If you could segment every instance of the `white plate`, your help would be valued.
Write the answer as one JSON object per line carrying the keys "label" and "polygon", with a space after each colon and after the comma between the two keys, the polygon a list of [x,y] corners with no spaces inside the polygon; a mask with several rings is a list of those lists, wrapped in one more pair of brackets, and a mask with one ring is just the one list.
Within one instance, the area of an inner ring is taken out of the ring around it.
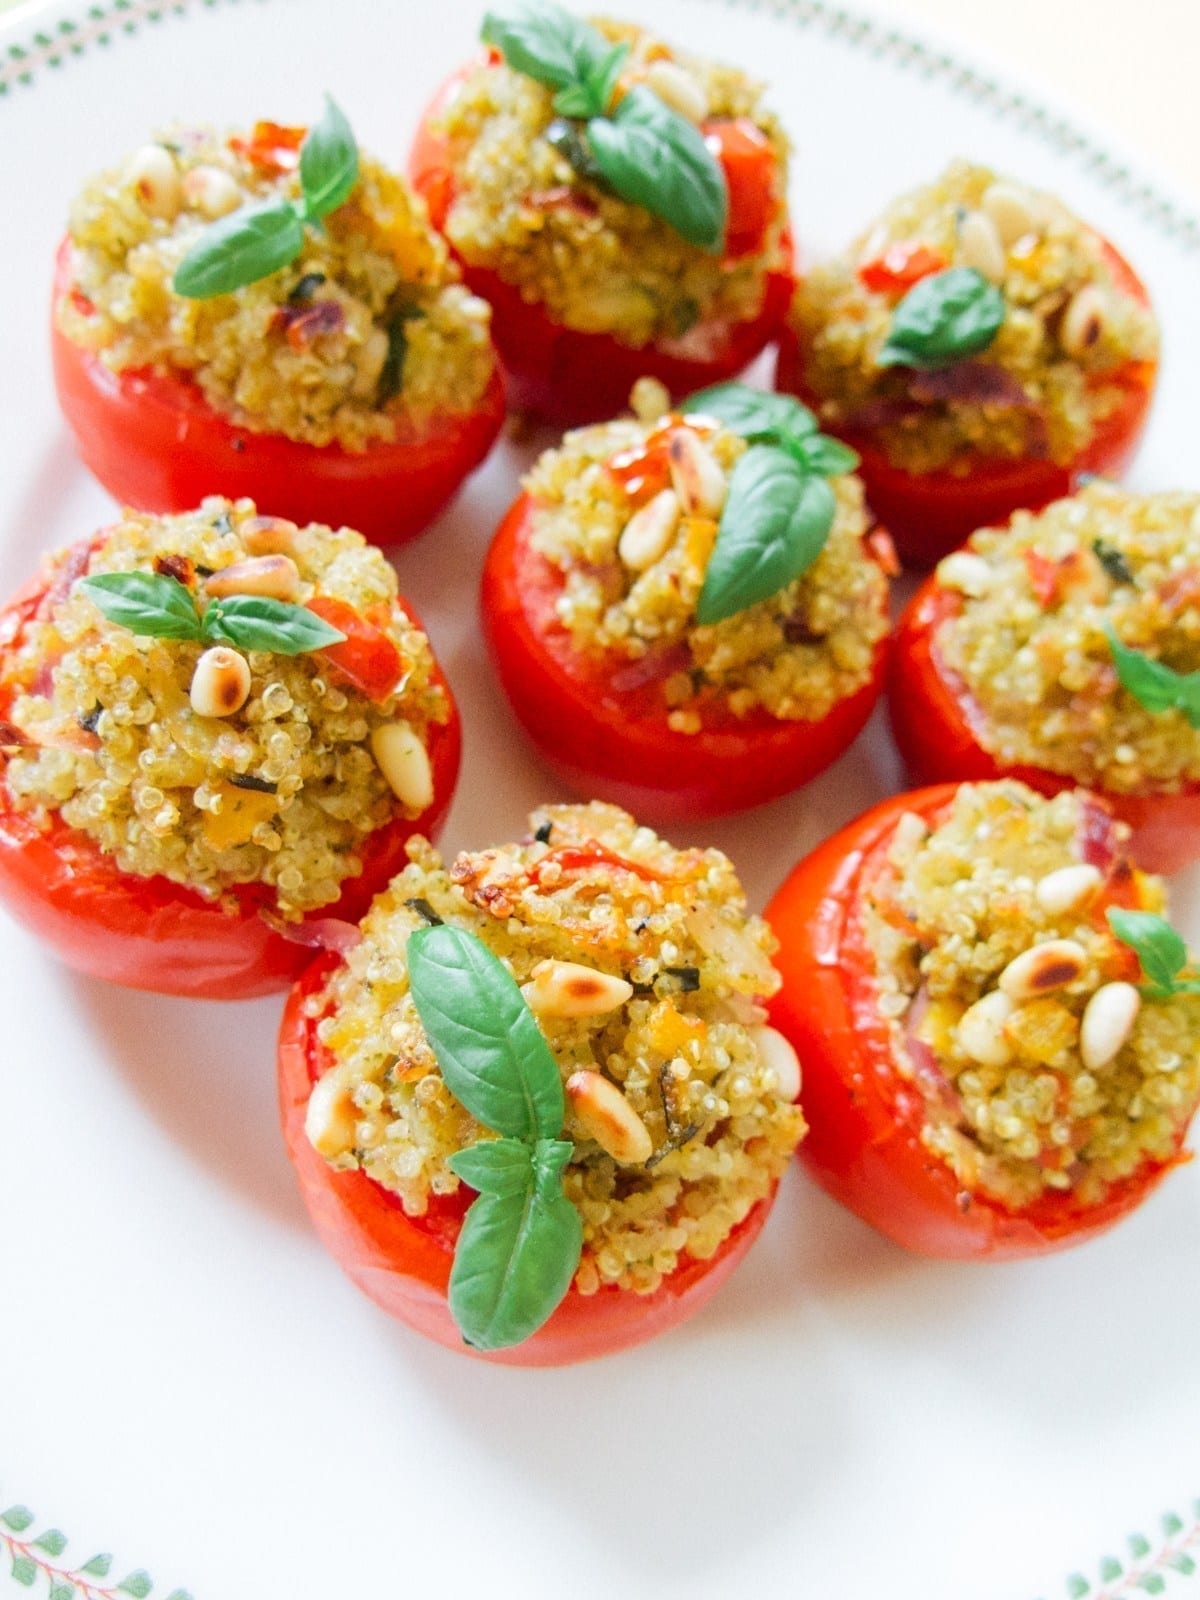
{"label": "white plate", "polygon": [[[0,1523],[0,1593],[18,1592],[3,1546],[39,1596],[101,1549],[118,1552],[111,1574],[73,1592],[92,1600],[138,1565],[203,1600],[316,1600],[355,1595],[760,1595],[783,1589],[806,1600],[1059,1600],[1075,1567],[1109,1597],[1158,1562],[1172,1592],[1197,1588],[1162,1564],[1169,1550],[1196,1538],[1200,1204],[1200,1166],[1179,1172],[1117,1232],[1064,1258],[996,1268],[920,1262],[881,1240],[794,1173],[761,1244],[728,1290],[682,1331],[607,1363],[545,1374],[495,1369],[455,1357],[388,1321],[352,1288],[313,1238],[277,1135],[272,1054],[277,1001],[223,1007],[143,996],[71,976],[7,921],[0,924],[0,1013],[9,1019],[0,1103],[0,1504],[26,1502],[39,1516],[22,1534]],[[175,116],[224,123],[309,117],[326,87],[349,109],[363,144],[401,164],[418,109],[438,79],[474,47],[476,7],[348,0],[68,1],[13,17],[0,32],[0,198],[5,257],[0,322],[0,593],[24,580],[41,549],[86,534],[112,509],[75,460],[52,397],[44,329],[52,254],[70,196],[85,175]],[[797,145],[794,215],[809,254],[836,247],[890,195],[967,152],[1060,192],[1126,249],[1149,283],[1166,328],[1162,392],[1134,482],[1195,487],[1200,337],[1196,222],[1055,113],[859,15],[813,3],[653,0],[638,9],[688,46],[737,59],[769,80]],[[507,836],[552,788],[514,738],[478,645],[473,608],[479,557],[523,460],[506,445],[436,530],[399,557],[402,585],[424,614],[466,714],[467,764],[445,843],[450,850]],[[760,905],[793,861],[837,823],[898,783],[897,765],[878,726],[820,784],[749,817],[675,835],[728,848]],[[52,1526],[70,1534],[65,1553],[25,1548]],[[1127,1580],[1096,1577],[1105,1550],[1123,1554]],[[1131,1561],[1124,1536],[1140,1530],[1151,1548]],[[1168,1538],[1158,1517],[1174,1509],[1185,1526]]]}

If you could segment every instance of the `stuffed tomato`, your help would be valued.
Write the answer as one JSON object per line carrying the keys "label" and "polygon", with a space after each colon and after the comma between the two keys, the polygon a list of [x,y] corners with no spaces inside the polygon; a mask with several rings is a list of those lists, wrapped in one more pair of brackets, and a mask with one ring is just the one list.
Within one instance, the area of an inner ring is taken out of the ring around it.
{"label": "stuffed tomato", "polygon": [[822,1186],[870,1224],[909,1249],[932,1256],[1006,1259],[1057,1250],[1100,1232],[1141,1203],[1175,1163],[1200,1094],[1200,987],[1181,940],[1163,919],[1163,885],[1130,867],[1122,828],[1097,799],[1077,790],[1046,799],[1016,782],[926,788],[882,802],[825,843],[797,867],[768,906],[784,982],[771,1016],[804,1061],[805,1105],[813,1129],[800,1155]]}
{"label": "stuffed tomato", "polygon": [[178,513],[214,492],[255,499],[263,511],[297,520],[352,526],[380,544],[409,539],[427,525],[489,451],[503,418],[503,392],[489,335],[490,309],[464,288],[421,203],[398,178],[358,151],[346,122],[332,105],[313,131],[261,122],[246,136],[172,129],[89,183],[75,202],[55,268],[51,346],[59,400],[85,463],[116,498],[143,510]]}
{"label": "stuffed tomato", "polygon": [[638,376],[654,375],[677,395],[736,375],[775,337],[794,287],[787,207],[787,144],[777,121],[762,103],[758,86],[735,70],[679,54],[643,29],[606,22],[595,27],[545,5],[532,33],[501,11],[489,15],[483,32],[492,49],[449,79],[425,113],[410,160],[410,174],[462,265],[466,283],[493,306],[495,335],[515,406],[564,425],[615,414]]}
{"label": "stuffed tomato", "polygon": [[393,569],[356,534],[257,516],[252,503],[211,499],[188,515],[159,518],[135,515],[50,559],[37,579],[0,614],[0,743],[0,901],[65,961],[83,972],[141,989],[206,998],[241,998],[286,987],[324,939],[336,942],[403,862],[408,836],[437,829],[450,804],[459,762],[458,714],[425,635],[397,597]]}
{"label": "stuffed tomato", "polygon": [[966,549],[948,556],[915,595],[899,627],[889,671],[889,710],[896,740],[916,783],[1014,776],[1047,794],[1077,784],[1098,792],[1132,831],[1130,851],[1146,869],[1170,873],[1200,857],[1200,495],[1185,493],[1139,495],[1099,482],[1035,515],[1018,513],[1007,530],[981,530]]}
{"label": "stuffed tomato", "polygon": [[798,293],[779,359],[778,386],[807,398],[825,426],[858,450],[870,505],[892,533],[903,559],[929,566],[982,526],[1003,521],[1017,508],[1037,508],[1071,492],[1083,474],[1119,473],[1132,457],[1146,419],[1157,371],[1158,335],[1145,287],[1116,250],[1055,199],[960,161],[933,184],[898,200],[846,254],[813,270]]}
{"label": "stuffed tomato", "polygon": [[485,635],[503,687],[537,752],[572,788],[636,808],[652,818],[714,815],[742,809],[785,794],[815,776],[847,748],[865,724],[882,685],[890,546],[871,530],[858,481],[845,473],[854,458],[817,434],[807,411],[786,399],[727,384],[696,397],[680,412],[664,412],[665,396],[648,384],[635,393],[641,416],[573,432],[539,460],[498,532],[485,565],[481,602]]}
{"label": "stuffed tomato", "polygon": [[726,1278],[759,1231],[803,1125],[796,1057],[766,1022],[765,1002],[778,984],[762,919],[750,917],[730,862],[716,850],[674,850],[618,809],[595,804],[542,808],[524,842],[461,855],[447,869],[424,841],[412,841],[409,864],[363,920],[361,945],[318,962],[293,990],[281,1030],[279,1064],[283,1130],[315,1227],[353,1281],[385,1310],[441,1344],[519,1365],[559,1365],[618,1351],[672,1327],[702,1304]]}

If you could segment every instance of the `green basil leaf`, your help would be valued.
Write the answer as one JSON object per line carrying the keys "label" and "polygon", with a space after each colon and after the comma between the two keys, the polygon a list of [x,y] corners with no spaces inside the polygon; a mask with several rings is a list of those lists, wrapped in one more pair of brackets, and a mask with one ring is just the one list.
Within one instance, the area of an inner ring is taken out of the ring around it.
{"label": "green basil leaf", "polygon": [[1200,728],[1200,671],[1187,674],[1179,674],[1164,663],[1153,659],[1121,642],[1110,624],[1106,624],[1105,629],[1119,682],[1144,708],[1153,713],[1177,710],[1183,714],[1192,728]]}
{"label": "green basil leaf", "polygon": [[[1177,976],[1188,963],[1188,952],[1184,939],[1161,917],[1152,913],[1110,907],[1105,915],[1115,937],[1134,951],[1148,980],[1163,994],[1170,995],[1178,990]],[[1190,988],[1190,980],[1184,982]]]}
{"label": "green basil leaf", "polygon": [[696,611],[697,621],[703,625],[716,623],[774,595],[808,568],[822,551],[837,512],[835,496],[826,479],[813,474],[786,452],[773,446],[754,445],[737,462],[730,477],[729,490]]}
{"label": "green basil leaf", "polygon": [[191,592],[173,576],[142,571],[94,575],[80,580],[76,586],[88,596],[108,620],[137,635],[183,640],[200,640],[201,623]]}
{"label": "green basil leaf", "polygon": [[306,607],[261,596],[235,595],[210,601],[204,613],[202,627],[205,641],[231,644],[242,650],[263,651],[290,656],[317,650],[344,641],[346,636]]}
{"label": "green basil leaf", "polygon": [[594,118],[588,125],[588,136],[595,160],[616,194],[667,222],[688,242],[715,253],[724,241],[728,207],[728,194],[723,171],[697,127],[672,110],[646,86],[638,84],[622,100],[611,118]]}
{"label": "green basil leaf", "polygon": [[548,0],[521,0],[504,13],[487,12],[481,31],[482,40],[500,51],[508,66],[558,91],[585,82],[588,73],[597,69],[612,53],[608,42],[598,30]]}
{"label": "green basil leaf", "polygon": [[798,400],[788,395],[764,392],[736,382],[727,382],[692,394],[683,404],[684,414],[696,413],[714,417],[738,435],[751,441],[762,440],[776,442],[783,437],[798,439],[817,433],[818,424],[814,414]]}
{"label": "green basil leaf", "polygon": [[816,432],[797,439],[788,439],[783,441],[790,452],[812,472],[825,477],[837,476],[855,471],[861,460],[856,452],[836,439]]}
{"label": "green basil leaf", "polygon": [[559,116],[583,120],[606,115],[622,68],[629,51],[627,42],[615,45],[601,58],[585,66],[580,80],[559,91],[553,102],[553,108]]}
{"label": "green basil leaf", "polygon": [[483,1141],[455,1153],[447,1161],[453,1172],[478,1193],[499,1196],[527,1192],[535,1186],[532,1171],[532,1146],[518,1139],[501,1138],[490,1141]]}
{"label": "green basil leaf", "polygon": [[228,293],[264,278],[292,262],[304,247],[303,224],[288,201],[273,201],[253,208],[244,206],[208,227],[180,264],[173,279],[174,292],[191,299],[205,299]]}
{"label": "green basil leaf", "polygon": [[466,1214],[456,1249],[449,1287],[450,1310],[466,1342],[479,1350],[497,1350],[520,1343],[540,1328],[565,1296],[577,1268],[582,1248],[582,1224],[578,1213],[561,1192],[561,1171],[573,1152],[570,1142],[543,1140],[526,1157],[527,1182],[522,1192],[481,1193]]}
{"label": "green basil leaf", "polygon": [[350,195],[358,179],[359,161],[357,144],[348,120],[333,100],[327,94],[325,111],[319,121],[311,127],[301,147],[299,168],[307,215],[314,220],[322,218],[339,207]]}
{"label": "green basil leaf", "polygon": [[928,276],[916,283],[896,305],[888,337],[876,360],[880,367],[899,365],[922,370],[938,370],[984,350],[992,343],[1005,318],[1005,301],[1001,290],[972,267],[954,267]]}
{"label": "green basil leaf", "polygon": [[418,929],[408,937],[407,950],[412,998],[449,1090],[478,1121],[504,1136],[523,1139],[552,1138],[560,1132],[565,1112],[561,1074],[545,1038],[510,973],[479,939],[464,930],[445,925]]}

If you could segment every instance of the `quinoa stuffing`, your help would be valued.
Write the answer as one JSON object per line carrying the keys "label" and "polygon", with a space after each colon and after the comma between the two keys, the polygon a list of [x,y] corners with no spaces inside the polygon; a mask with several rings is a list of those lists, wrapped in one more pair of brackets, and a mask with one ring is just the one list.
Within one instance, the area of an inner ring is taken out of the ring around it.
{"label": "quinoa stuffing", "polygon": [[[764,1003],[778,986],[766,923],[747,915],[743,891],[727,858],[716,850],[675,850],[617,808],[596,803],[544,807],[531,818],[531,836],[520,843],[460,855],[447,870],[428,842],[409,841],[410,862],[363,920],[363,939],[307,1004],[329,1063],[309,1104],[308,1135],[322,1155],[340,1169],[360,1168],[400,1199],[409,1216],[424,1215],[432,1196],[453,1195],[461,1188],[447,1158],[489,1135],[447,1090],[410,995],[405,949],[410,934],[435,917],[478,936],[521,985],[564,1078],[567,1112],[563,1136],[575,1144],[563,1190],[582,1218],[584,1244],[573,1286],[586,1296],[609,1284],[649,1295],[688,1258],[709,1259],[757,1203],[769,1196],[806,1127],[794,1097],[800,1081],[794,1055],[765,1021]],[[603,1008],[580,1015],[570,993],[582,965]],[[603,1100],[617,1100],[624,1143],[594,1108],[597,1079]]]}
{"label": "quinoa stuffing", "polygon": [[939,625],[934,639],[940,662],[963,682],[981,712],[973,729],[980,743],[1001,763],[1036,765],[1115,794],[1170,790],[1200,781],[1200,731],[1182,709],[1149,710],[1119,683],[1108,629],[1124,645],[1184,675],[1200,671],[1200,494],[1179,492],[1142,495],[1096,480],[1075,497],[1059,501],[1040,513],[1018,512],[1007,529],[986,529],[972,536],[968,550],[946,557],[936,572],[941,585],[962,595],[957,611]]}
{"label": "quinoa stuffing", "polygon": [[[395,572],[357,533],[257,517],[253,502],[210,499],[185,516],[155,517],[130,513],[92,542],[55,556],[45,572],[47,595],[30,621],[8,612],[0,662],[0,707],[9,741],[4,803],[49,825],[54,817],[89,837],[131,876],[164,876],[216,902],[241,885],[269,886],[277,914],[290,921],[339,898],[342,883],[362,870],[357,852],[367,836],[399,815],[417,817],[430,802],[405,804],[373,758],[374,737],[397,726],[421,756],[432,726],[451,718],[450,698],[437,680],[429,641],[398,604]],[[215,602],[208,589],[256,593],[264,571],[288,588],[288,598],[338,618],[354,615],[389,673],[371,699],[330,658],[320,652],[286,655],[257,649],[213,651],[187,639],[143,636],[108,620],[76,579],[104,573],[169,574],[205,607]],[[219,688],[230,673],[241,674],[240,699],[231,712],[215,700],[201,715],[205,657],[224,656]]]}
{"label": "quinoa stuffing", "polygon": [[467,413],[478,405],[494,375],[489,306],[462,287],[444,241],[429,226],[425,205],[400,178],[361,154],[358,180],[348,200],[304,233],[304,247],[294,262],[247,286],[209,299],[188,299],[171,290],[176,269],[212,222],[245,206],[299,198],[298,151],[306,130],[259,122],[246,136],[175,127],[88,184],[70,209],[68,290],[54,308],[60,331],[117,372],[149,368],[190,378],[210,405],[237,425],[323,447],[334,443],[355,452],[423,428],[436,413]]}
{"label": "quinoa stuffing", "polygon": [[[893,465],[913,473],[970,472],[973,458],[1046,458],[1066,466],[1087,446],[1102,423],[1125,404],[1131,387],[1145,387],[1158,355],[1158,331],[1152,312],[1128,292],[1128,280],[1098,236],[1053,197],[1013,182],[984,167],[957,161],[936,182],[897,199],[845,255],[813,269],[797,292],[791,319],[804,353],[804,383],[828,428],[871,431]],[[879,362],[898,304],[913,284],[952,267],[971,267],[1003,293],[1003,321],[984,351],[931,372]]]}
{"label": "quinoa stuffing", "polygon": [[555,114],[552,90],[501,62],[488,60],[469,70],[432,130],[448,141],[454,189],[443,231],[466,264],[493,271],[558,324],[581,332],[611,334],[628,346],[656,345],[696,359],[707,355],[712,324],[752,321],[762,310],[769,274],[791,270],[786,206],[788,145],[778,122],[763,106],[761,87],[736,70],[682,54],[638,27],[598,19],[594,25],[611,41],[631,46],[617,85],[618,96],[641,83],[700,126],[744,119],[773,152],[773,212],[757,242],[744,253],[716,255],[688,242],[665,221],[609,192],[606,186],[581,175],[569,157],[569,124]]}
{"label": "quinoa stuffing", "polygon": [[714,705],[742,718],[761,708],[780,719],[816,721],[871,680],[878,643],[887,632],[887,587],[883,572],[864,544],[870,525],[859,480],[846,474],[830,480],[838,508],[825,547],[804,573],[773,596],[712,625],[697,625],[696,608],[715,541],[729,474],[748,446],[741,436],[704,415],[667,413],[665,391],[643,379],[632,396],[639,415],[567,433],[561,447],[544,453],[523,483],[535,505],[533,547],[564,578],[557,613],[579,651],[609,658],[614,686],[660,684],[670,727],[677,732],[698,733]]}
{"label": "quinoa stuffing", "polygon": [[1110,1186],[1135,1173],[1144,1163],[1169,1161],[1200,1098],[1200,993],[1153,998],[1137,989],[1138,961],[1108,928],[1104,907],[1119,903],[1161,913],[1166,898],[1161,880],[1133,872],[1124,856],[1093,865],[1084,846],[1093,799],[1073,790],[1045,800],[1016,782],[962,786],[948,811],[933,827],[909,813],[896,830],[887,872],[876,882],[863,912],[865,931],[876,958],[881,1012],[891,1020],[897,1061],[925,1098],[925,1147],[949,1165],[967,1192],[980,1192],[1018,1210],[1049,1191],[1074,1193],[1085,1206],[1102,1202]]}

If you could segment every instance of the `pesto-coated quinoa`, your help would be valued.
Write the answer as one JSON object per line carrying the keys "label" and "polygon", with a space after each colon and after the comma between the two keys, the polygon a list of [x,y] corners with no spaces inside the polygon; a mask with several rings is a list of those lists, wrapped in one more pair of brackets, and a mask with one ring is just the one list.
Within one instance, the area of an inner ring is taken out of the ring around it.
{"label": "pesto-coated quinoa", "polygon": [[650,1294],[688,1258],[708,1259],[778,1180],[806,1127],[791,1083],[780,1082],[778,1048],[789,1049],[765,1023],[764,1003],[778,986],[767,925],[747,915],[743,891],[727,858],[715,850],[675,850],[613,806],[545,806],[531,818],[532,835],[521,843],[461,854],[448,869],[422,839],[409,843],[410,864],[376,900],[363,925],[364,938],[308,1003],[327,1059],[324,1092],[309,1105],[308,1136],[334,1166],[361,1169],[400,1198],[408,1215],[422,1215],[432,1196],[456,1194],[461,1184],[446,1162],[453,1153],[490,1135],[450,1096],[410,996],[405,950],[409,935],[432,916],[477,935],[521,984],[553,988],[553,963],[576,963],[617,981],[612,1005],[598,1014],[574,1015],[526,990],[565,1082],[580,1071],[597,1073],[621,1094],[650,1156],[617,1160],[593,1134],[586,1109],[568,1087],[564,1136],[576,1144],[563,1189],[582,1217],[585,1243],[574,1286],[586,1295],[607,1284]]}
{"label": "pesto-coated quinoa", "polygon": [[[1077,456],[1158,355],[1158,332],[1152,313],[1128,293],[1099,237],[1055,198],[1000,177],[989,168],[957,161],[935,182],[899,198],[841,257],[813,268],[797,293],[791,317],[804,352],[804,379],[826,427],[870,430],[894,465],[916,474],[944,469],[967,473],[973,456],[1047,458],[1065,465]],[[877,364],[905,283],[872,287],[891,260],[903,278],[906,252],[924,250],[924,272],[972,266],[1003,292],[1005,320],[983,353],[933,373]]]}
{"label": "pesto-coated quinoa", "polygon": [[[86,835],[134,877],[161,875],[215,900],[237,885],[269,885],[279,914],[290,919],[338,899],[343,881],[361,871],[358,850],[368,835],[397,816],[416,817],[423,807],[404,807],[372,757],[372,732],[402,722],[426,746],[430,728],[452,714],[427,638],[398,605],[395,574],[380,552],[354,533],[257,517],[253,502],[212,499],[192,513],[166,518],[129,513],[84,551],[79,546],[54,558],[46,573],[48,598],[19,630],[10,620],[0,665],[0,708],[21,746],[10,753],[3,777],[8,804],[48,823],[54,816]],[[346,602],[395,648],[396,687],[378,700],[368,699],[320,652],[292,656],[248,650],[249,692],[244,704],[231,715],[199,715],[190,694],[203,643],[140,636],[108,620],[74,580],[84,576],[154,570],[182,577],[203,606],[206,582],[235,564],[256,560],[264,528],[276,550],[283,540],[298,577],[295,602],[319,604],[318,595]]]}
{"label": "pesto-coated quinoa", "polygon": [[361,154],[358,181],[347,201],[304,233],[304,249],[293,263],[244,288],[209,299],[186,299],[171,290],[176,269],[214,219],[248,205],[299,197],[298,148],[305,131],[261,122],[246,136],[172,128],[124,162],[92,179],[70,208],[70,289],[54,308],[60,330],[117,372],[147,367],[191,378],[214,409],[237,424],[319,446],[336,443],[354,452],[422,428],[436,412],[466,413],[478,404],[494,374],[489,307],[462,286],[443,240],[430,228],[425,205],[398,176]]}
{"label": "pesto-coated quinoa", "polygon": [[[672,729],[688,734],[700,731],[705,707],[717,702],[738,717],[762,708],[781,720],[817,720],[870,681],[877,645],[887,631],[887,585],[880,567],[863,545],[870,525],[859,480],[847,475],[831,480],[838,507],[827,543],[811,567],[775,595],[715,624],[697,625],[696,608],[714,544],[728,475],[748,445],[740,436],[704,415],[664,413],[665,395],[644,379],[634,392],[639,416],[572,432],[538,460],[524,484],[535,505],[533,548],[565,576],[557,612],[580,652],[607,656],[617,682],[622,671],[645,685],[659,680]],[[684,472],[667,473],[668,451],[680,436],[717,476],[694,490]],[[649,539],[630,527],[638,516],[643,529],[650,514]]]}
{"label": "pesto-coated quinoa", "polygon": [[684,69],[700,123],[746,118],[767,138],[775,156],[773,189],[778,204],[758,249],[731,260],[689,244],[667,223],[583,177],[546,135],[556,120],[553,91],[501,62],[486,61],[469,71],[433,129],[448,140],[455,192],[443,230],[467,264],[492,270],[561,325],[584,332],[609,333],[630,346],[654,344],[703,360],[714,323],[751,321],[761,311],[769,273],[790,270],[786,207],[788,145],[777,120],[763,105],[761,87],[739,71],[684,54],[637,27],[600,20],[595,25],[613,42],[626,41],[631,47],[619,81],[619,90],[641,83],[660,93],[655,73],[665,64]]}
{"label": "pesto-coated quinoa", "polygon": [[[925,1097],[924,1144],[953,1170],[966,1192],[981,1192],[1015,1209],[1031,1204],[1047,1191],[1073,1192],[1084,1206],[1102,1202],[1108,1188],[1149,1162],[1169,1161],[1200,1098],[1200,994],[1182,993],[1165,1000],[1139,997],[1137,958],[1109,931],[1104,906],[1135,903],[1159,913],[1166,898],[1161,880],[1134,873],[1122,856],[1097,865],[1084,846],[1090,797],[1070,790],[1047,801],[1015,782],[963,787],[933,829],[912,813],[897,828],[886,873],[876,883],[861,915],[877,960],[881,1011],[892,1021],[897,1059]],[[1031,976],[1012,964],[1042,946]],[[1056,963],[1060,970],[1041,983],[1035,969]]]}
{"label": "pesto-coated quinoa", "polygon": [[1072,499],[1059,501],[1040,513],[1018,512],[1007,529],[986,529],[971,537],[969,552],[949,556],[938,569],[939,582],[963,595],[958,613],[940,624],[935,641],[939,661],[961,680],[982,712],[973,730],[982,745],[1001,762],[1034,764],[1117,794],[1177,788],[1200,780],[1200,732],[1180,709],[1150,711],[1119,683],[1106,628],[1124,644],[1184,675],[1200,671],[1200,494],[1179,492],[1140,495],[1097,480]]}

